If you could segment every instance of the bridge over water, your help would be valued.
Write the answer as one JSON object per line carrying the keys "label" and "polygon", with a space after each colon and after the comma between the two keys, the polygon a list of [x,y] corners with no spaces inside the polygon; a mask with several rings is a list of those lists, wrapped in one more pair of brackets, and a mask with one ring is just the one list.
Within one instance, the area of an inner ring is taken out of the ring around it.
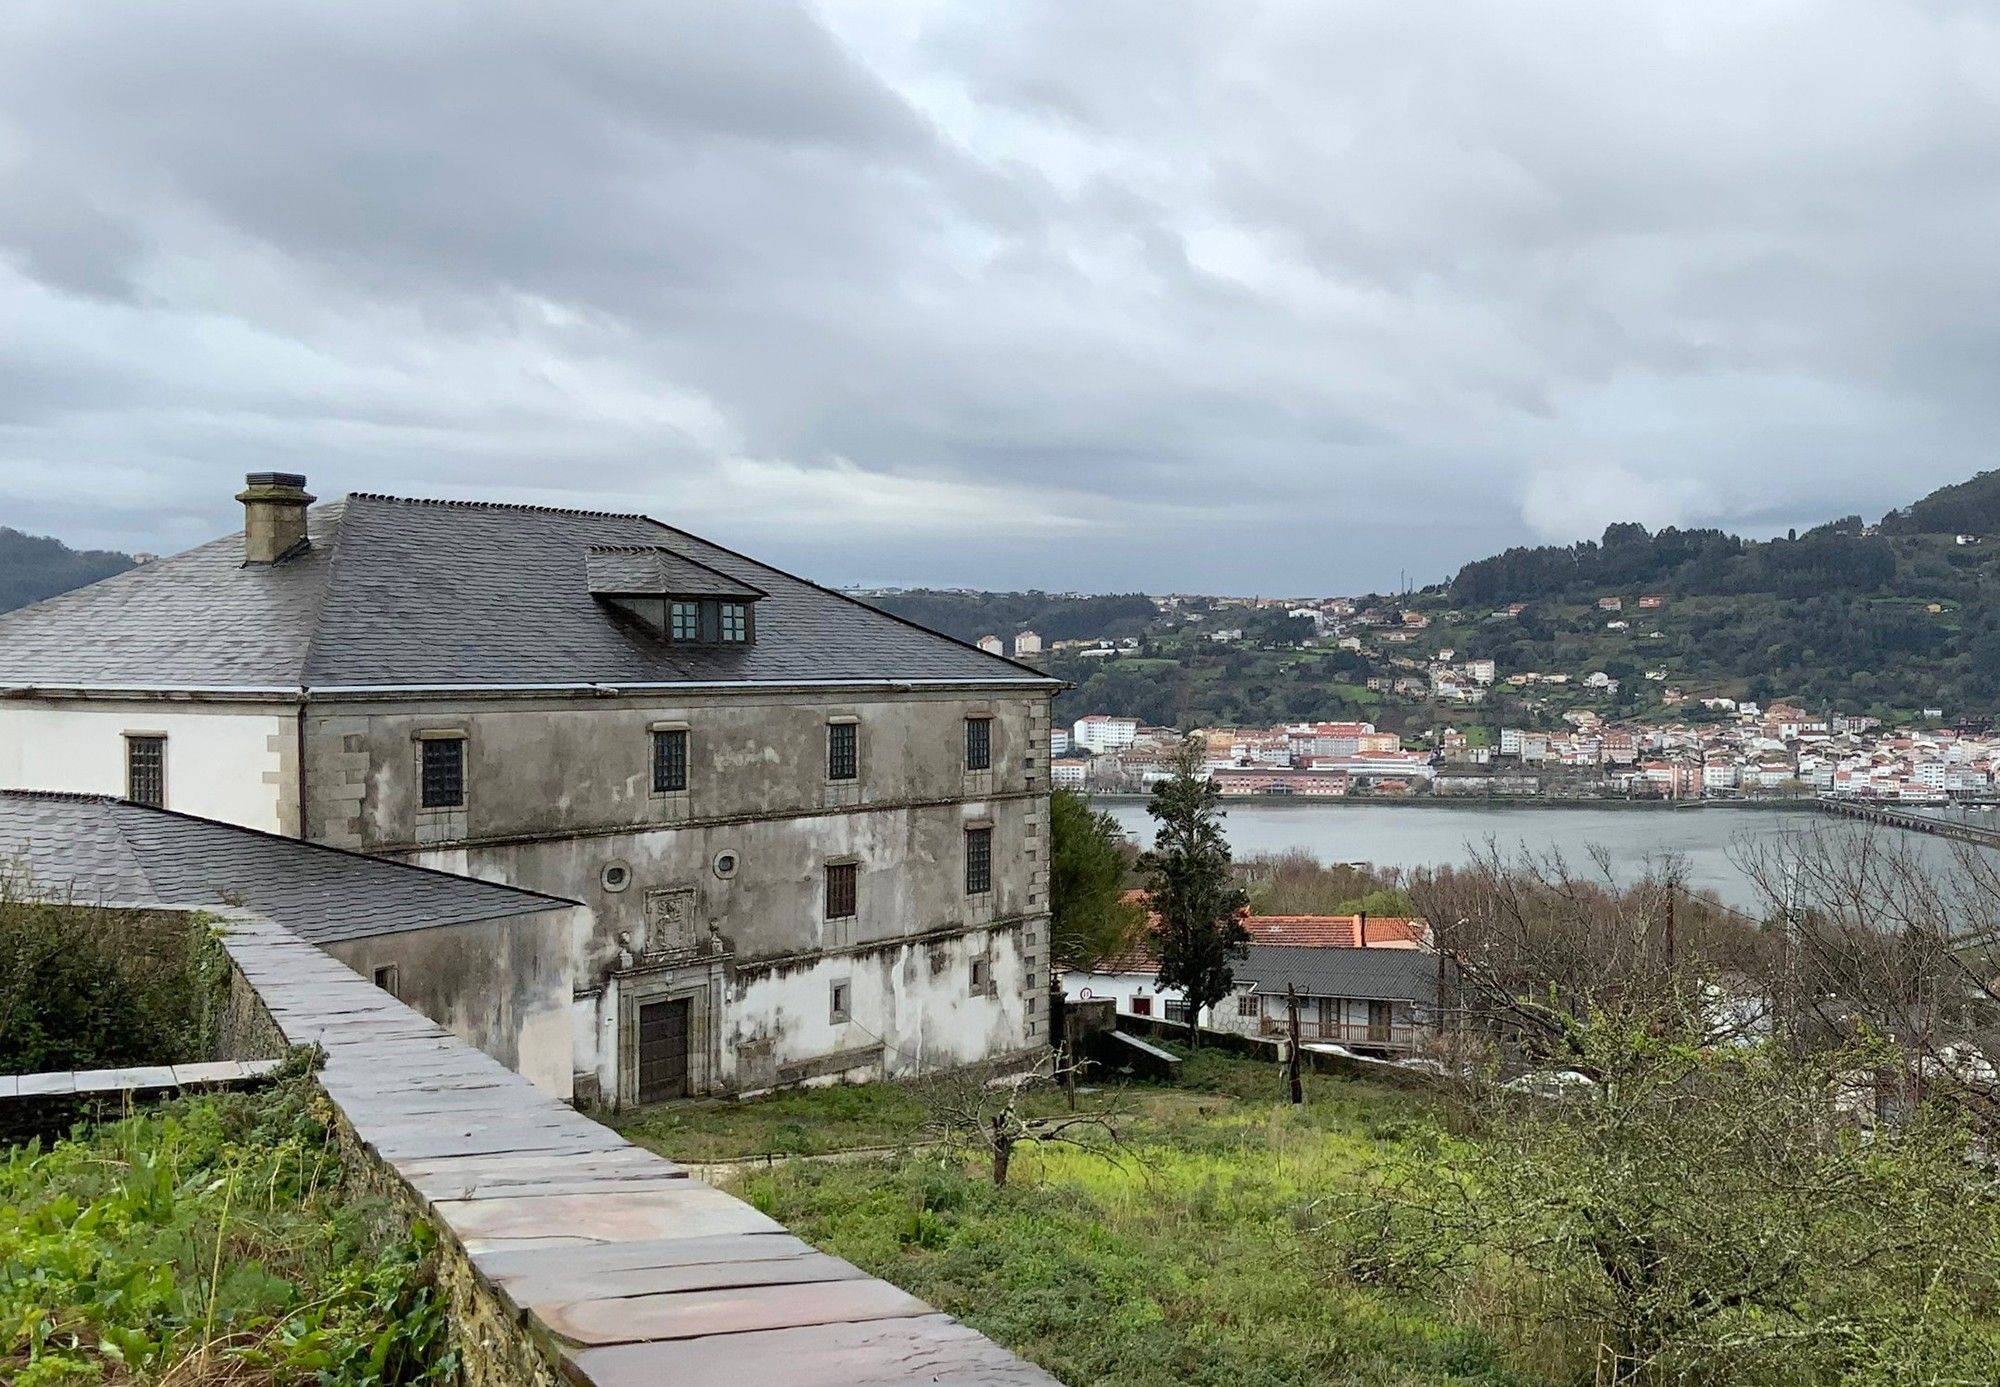
{"label": "bridge over water", "polygon": [[1990,828],[1915,810],[1863,800],[1822,797],[1813,802],[1821,812],[1877,824],[1929,834],[1981,846],[2000,848],[2000,828]]}

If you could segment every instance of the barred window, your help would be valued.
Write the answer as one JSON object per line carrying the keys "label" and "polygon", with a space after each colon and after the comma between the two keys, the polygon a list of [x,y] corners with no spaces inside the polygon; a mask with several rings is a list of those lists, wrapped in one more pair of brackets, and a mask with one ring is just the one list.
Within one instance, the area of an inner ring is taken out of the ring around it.
{"label": "barred window", "polygon": [[157,807],[164,806],[165,751],[166,737],[154,736],[129,736],[126,740],[127,764],[127,798],[136,803]]}
{"label": "barred window", "polygon": [[853,918],[857,913],[857,882],[858,868],[856,863],[829,864],[826,869],[826,913],[829,920]]}
{"label": "barred window", "polygon": [[828,724],[828,764],[827,775],[830,780],[852,780],[858,778],[858,724],[849,722]]}
{"label": "barred window", "polygon": [[991,768],[991,718],[975,717],[965,719],[966,768],[971,771],[983,771]]}
{"label": "barred window", "polygon": [[699,640],[699,605],[694,602],[675,601],[669,604],[669,635],[672,640],[692,642]]}
{"label": "barred window", "polygon": [[1173,1023],[1186,1024],[1190,1018],[1190,1007],[1186,1000],[1170,1000],[1165,1001],[1164,1008],[1164,1016],[1166,1020]]}
{"label": "barred window", "polygon": [[654,793],[684,792],[688,788],[687,775],[688,732],[683,729],[654,731],[653,736],[652,788]]}
{"label": "barred window", "polygon": [[740,603],[723,603],[720,608],[720,641],[727,643],[742,643],[748,640],[748,607]]}
{"label": "barred window", "polygon": [[439,738],[433,737],[422,740],[421,803],[423,808],[449,808],[462,806],[465,801],[464,758],[465,741],[459,737]]}
{"label": "barred window", "polygon": [[965,830],[965,885],[968,896],[990,892],[992,885],[992,827],[981,827]]}

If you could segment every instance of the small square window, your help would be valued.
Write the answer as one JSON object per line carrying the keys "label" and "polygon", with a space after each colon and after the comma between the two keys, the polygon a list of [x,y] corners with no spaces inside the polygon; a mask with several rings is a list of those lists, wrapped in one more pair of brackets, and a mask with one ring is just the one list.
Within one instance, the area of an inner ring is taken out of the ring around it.
{"label": "small square window", "polygon": [[1130,1006],[1131,1014],[1139,1016],[1151,1016],[1153,1012],[1153,999],[1149,996],[1136,996],[1131,999]]}
{"label": "small square window", "polygon": [[988,894],[992,888],[992,827],[980,827],[965,830],[965,888],[968,895]]}
{"label": "small square window", "polygon": [[741,643],[748,641],[748,607],[740,603],[722,603],[720,610],[720,640],[725,643]]}
{"label": "small square window", "polygon": [[856,863],[829,864],[826,869],[826,912],[828,920],[854,918],[857,913],[857,886],[858,868]]}
{"label": "small square window", "polygon": [[657,730],[653,734],[652,788],[655,794],[683,792],[687,790],[688,754],[688,733],[685,729]]}
{"label": "small square window", "polygon": [[1238,996],[1237,1003],[1237,1012],[1240,1017],[1255,1017],[1260,1015],[1261,1011],[1260,999],[1256,994],[1245,993]]}
{"label": "small square window", "polygon": [[399,997],[399,973],[398,966],[394,964],[376,966],[373,970],[374,985],[392,996]]}
{"label": "small square window", "polygon": [[965,719],[966,768],[970,771],[982,771],[991,769],[992,763],[991,748],[991,718],[975,717]]}
{"label": "small square window", "polygon": [[829,781],[853,780],[858,778],[858,725],[851,722],[829,724],[827,773]]}
{"label": "small square window", "polygon": [[127,799],[140,804],[161,808],[164,804],[165,751],[166,737],[157,735],[135,736],[126,737],[127,771]]}
{"label": "small square window", "polygon": [[830,990],[830,1021],[837,1024],[851,1020],[851,984],[847,979],[841,979],[832,983]]}
{"label": "small square window", "polygon": [[421,803],[424,808],[443,808],[462,807],[465,801],[464,757],[465,741],[460,737],[431,737],[422,740]]}
{"label": "small square window", "polygon": [[669,603],[669,635],[672,640],[692,642],[699,640],[699,603],[676,601]]}

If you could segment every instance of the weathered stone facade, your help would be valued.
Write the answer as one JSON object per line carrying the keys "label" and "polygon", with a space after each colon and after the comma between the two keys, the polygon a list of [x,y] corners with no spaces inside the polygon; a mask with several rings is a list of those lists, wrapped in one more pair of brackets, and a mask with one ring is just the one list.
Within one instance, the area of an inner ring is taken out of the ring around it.
{"label": "weathered stone facade", "polygon": [[[899,1074],[1013,1053],[1046,1040],[1048,697],[1040,690],[801,689],[352,701],[306,712],[307,836],[322,842],[583,900],[593,920],[577,943],[575,1031],[579,1092],[626,1103],[636,1098],[635,1010],[642,1001],[683,997],[691,1001],[690,1090],[749,1091],[819,1079]],[[465,740],[465,803],[442,813],[421,807],[421,741],[442,733]],[[658,795],[651,788],[651,734],[662,725],[687,732],[687,789]],[[827,727],[835,720],[855,723],[859,766],[852,782],[826,778]],[[826,864],[841,860],[857,865],[857,910],[852,919],[826,917]],[[967,894],[966,831],[992,829],[991,889]],[[976,716],[990,722],[991,769],[966,769],[965,723]],[[846,988],[844,1016],[833,1007],[834,988]]]}

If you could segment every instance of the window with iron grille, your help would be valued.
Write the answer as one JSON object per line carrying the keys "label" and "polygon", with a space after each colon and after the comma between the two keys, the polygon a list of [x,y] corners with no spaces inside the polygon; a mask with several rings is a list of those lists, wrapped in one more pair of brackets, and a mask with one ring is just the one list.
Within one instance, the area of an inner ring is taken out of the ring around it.
{"label": "window with iron grille", "polygon": [[843,919],[856,917],[857,911],[857,863],[829,864],[826,869],[826,913],[828,919]]}
{"label": "window with iron grille", "polygon": [[653,754],[652,787],[654,794],[680,792],[687,790],[687,770],[688,732],[683,729],[654,731],[653,736]]}
{"label": "window with iron grille", "polygon": [[1167,1000],[1164,1005],[1164,1016],[1167,1021],[1186,1025],[1189,1019],[1189,1004],[1184,1000]]}
{"label": "window with iron grille", "polygon": [[966,829],[965,838],[966,894],[973,895],[988,893],[992,887],[992,827]]}
{"label": "window with iron grille", "polygon": [[127,761],[127,798],[136,803],[157,807],[164,806],[165,748],[167,739],[163,736],[131,736],[126,739]]}
{"label": "window with iron grille", "polygon": [[720,608],[720,641],[727,643],[742,643],[748,640],[748,607],[739,603],[723,603]]}
{"label": "window with iron grille", "polygon": [[974,772],[991,769],[991,720],[987,718],[967,718],[965,724],[966,768]]}
{"label": "window with iron grille", "polygon": [[858,777],[858,725],[853,723],[835,723],[828,726],[828,779],[833,780],[852,780]]}
{"label": "window with iron grille", "polygon": [[428,738],[422,741],[421,803],[424,808],[442,808],[461,807],[465,802],[464,757],[465,741],[461,738]]}
{"label": "window with iron grille", "polygon": [[669,635],[672,640],[692,642],[699,640],[699,603],[677,601],[669,603]]}

